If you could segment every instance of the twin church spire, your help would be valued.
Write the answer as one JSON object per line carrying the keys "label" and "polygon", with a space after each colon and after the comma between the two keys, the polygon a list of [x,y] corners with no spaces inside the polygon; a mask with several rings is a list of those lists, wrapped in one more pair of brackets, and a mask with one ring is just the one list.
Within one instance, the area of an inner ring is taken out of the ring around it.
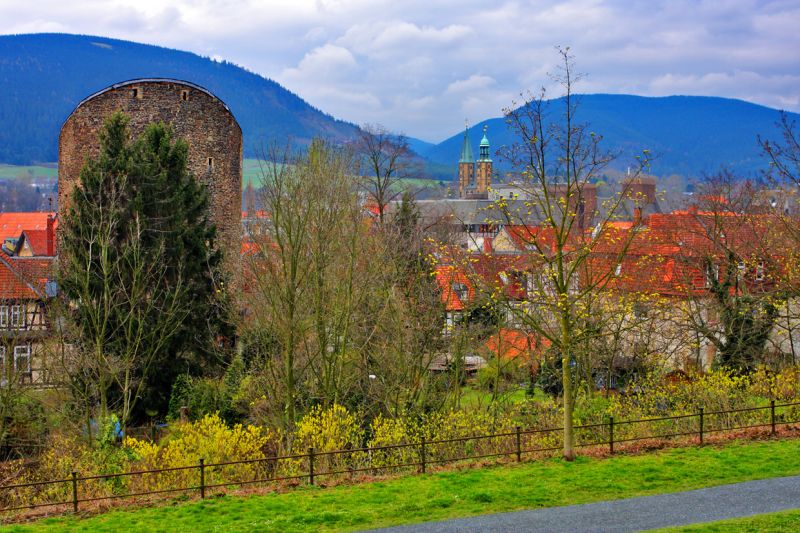
{"label": "twin church spire", "polygon": [[479,146],[479,160],[475,161],[469,137],[469,129],[468,124],[465,128],[464,139],[459,162],[459,197],[463,199],[487,199],[493,172],[493,166],[490,154],[490,144],[486,133],[489,126],[484,125],[483,130],[484,134]]}

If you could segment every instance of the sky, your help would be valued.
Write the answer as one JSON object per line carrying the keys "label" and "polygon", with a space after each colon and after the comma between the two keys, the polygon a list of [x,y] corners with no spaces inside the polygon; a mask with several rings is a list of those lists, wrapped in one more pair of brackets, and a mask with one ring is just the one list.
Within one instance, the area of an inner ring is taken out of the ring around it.
{"label": "sky", "polygon": [[170,47],[227,60],[275,80],[325,112],[357,124],[374,123],[434,143],[457,132],[464,124],[499,115],[525,92],[545,88],[552,97],[560,94],[550,75],[557,71],[559,58],[555,46],[570,47],[578,72],[585,75],[574,90],[585,93],[621,93],[655,96],[679,94],[724,96],[800,112],[800,0],[768,1],[742,0],[545,1],[499,0],[169,0],[0,0],[0,34],[58,32],[96,35]]}

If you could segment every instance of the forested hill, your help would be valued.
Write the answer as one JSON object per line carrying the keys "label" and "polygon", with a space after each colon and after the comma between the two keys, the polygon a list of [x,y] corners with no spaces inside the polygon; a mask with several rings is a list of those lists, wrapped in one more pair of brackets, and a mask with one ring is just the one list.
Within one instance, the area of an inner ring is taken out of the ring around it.
{"label": "forested hill", "polygon": [[253,156],[257,148],[274,140],[285,142],[289,137],[302,144],[317,135],[327,138],[346,139],[354,135],[356,126],[325,114],[275,82],[227,62],[217,62],[191,53],[108,38],[62,34],[0,35],[0,163],[25,164],[56,161],[58,133],[61,125],[73,108],[85,97],[116,82],[143,77],[164,77],[186,80],[205,87],[222,99],[230,107],[243,129],[246,155]]}
{"label": "forested hill", "polygon": [[[590,124],[590,131],[603,135],[603,147],[622,153],[615,165],[619,171],[632,163],[632,158],[647,148],[653,155],[651,173],[661,176],[676,174],[697,177],[712,173],[725,166],[743,177],[755,176],[768,165],[757,142],[757,135],[770,139],[781,138],[775,123],[780,119],[778,110],[734,99],[691,96],[645,97],[626,95],[588,94],[579,96],[578,122]],[[483,125],[487,125],[493,153],[499,146],[512,144],[515,138],[503,118],[493,118],[478,123],[470,129],[470,137],[475,151],[481,138]],[[454,164],[458,159],[463,141],[463,131],[421,153],[434,162]],[[563,100],[559,99],[549,102],[549,117],[554,120],[564,111]],[[792,119],[800,119],[800,115],[792,114]]]}

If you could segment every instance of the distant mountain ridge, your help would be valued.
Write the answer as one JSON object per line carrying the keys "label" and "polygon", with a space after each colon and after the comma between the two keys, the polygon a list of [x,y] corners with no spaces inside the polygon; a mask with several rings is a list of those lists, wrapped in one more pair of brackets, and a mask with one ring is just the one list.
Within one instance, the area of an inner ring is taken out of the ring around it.
{"label": "distant mountain ridge", "polygon": [[[623,170],[646,148],[653,156],[650,173],[661,176],[676,174],[697,177],[712,173],[725,166],[743,177],[753,177],[768,166],[757,142],[757,136],[768,139],[777,139],[780,135],[775,123],[779,120],[779,111],[740,100],[715,97],[687,96],[650,97],[609,94],[580,94],[577,122],[590,124],[590,131],[603,136],[603,147],[621,153],[613,168]],[[482,136],[483,126],[487,125],[493,155],[500,146],[513,144],[515,139],[503,117],[480,121],[468,130],[475,151]],[[463,141],[463,130],[437,145],[421,151],[421,155],[436,163],[452,165],[455,170]],[[563,98],[549,101],[549,115],[554,120],[564,109]],[[800,114],[789,113],[792,119],[800,119]],[[500,169],[504,168],[502,161],[497,161]]]}
{"label": "distant mountain ridge", "polygon": [[[58,129],[74,107],[87,96],[117,82],[140,77],[164,77],[182,79],[206,87],[229,105],[243,129],[245,156],[252,157],[271,142],[285,143],[289,138],[302,145],[316,136],[344,142],[355,138],[358,127],[322,112],[275,82],[228,62],[218,62],[192,53],[102,37],[62,34],[0,35],[0,162],[19,165],[57,161]],[[580,95],[579,121],[591,124],[591,130],[603,135],[605,148],[621,153],[615,168],[622,171],[643,148],[655,155],[649,172],[662,176],[672,174],[699,177],[725,166],[743,176],[755,175],[767,166],[755,137],[777,138],[778,110],[733,99],[687,96],[653,97],[605,94]],[[436,144],[409,137],[410,147],[426,159],[427,173],[445,181],[455,176],[464,131]],[[487,124],[493,155],[500,146],[513,144],[514,138],[502,117],[483,120],[469,129],[474,151]],[[563,101],[557,99],[550,102],[553,116],[563,110]],[[495,156],[496,168],[501,172],[508,168]]]}
{"label": "distant mountain ridge", "polygon": [[56,161],[59,128],[73,108],[84,98],[114,83],[130,79],[159,77],[186,80],[207,88],[229,106],[243,129],[246,156],[255,156],[261,147],[275,141],[284,143],[290,138],[299,143],[304,143],[316,136],[341,140],[353,138],[357,130],[355,125],[337,119],[315,108],[277,83],[228,62],[218,62],[192,53],[102,37],[63,34],[0,35],[0,163],[21,164]]}

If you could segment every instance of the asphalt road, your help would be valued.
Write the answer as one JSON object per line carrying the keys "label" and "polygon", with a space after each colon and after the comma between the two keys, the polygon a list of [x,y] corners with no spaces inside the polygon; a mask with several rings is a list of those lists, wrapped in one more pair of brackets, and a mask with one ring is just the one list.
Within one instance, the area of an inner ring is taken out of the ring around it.
{"label": "asphalt road", "polygon": [[384,532],[500,532],[523,531],[562,532],[629,532],[742,517],[791,509],[800,508],[800,475],[732,484],[690,491],[580,505],[484,515],[468,518],[426,523],[383,529]]}

